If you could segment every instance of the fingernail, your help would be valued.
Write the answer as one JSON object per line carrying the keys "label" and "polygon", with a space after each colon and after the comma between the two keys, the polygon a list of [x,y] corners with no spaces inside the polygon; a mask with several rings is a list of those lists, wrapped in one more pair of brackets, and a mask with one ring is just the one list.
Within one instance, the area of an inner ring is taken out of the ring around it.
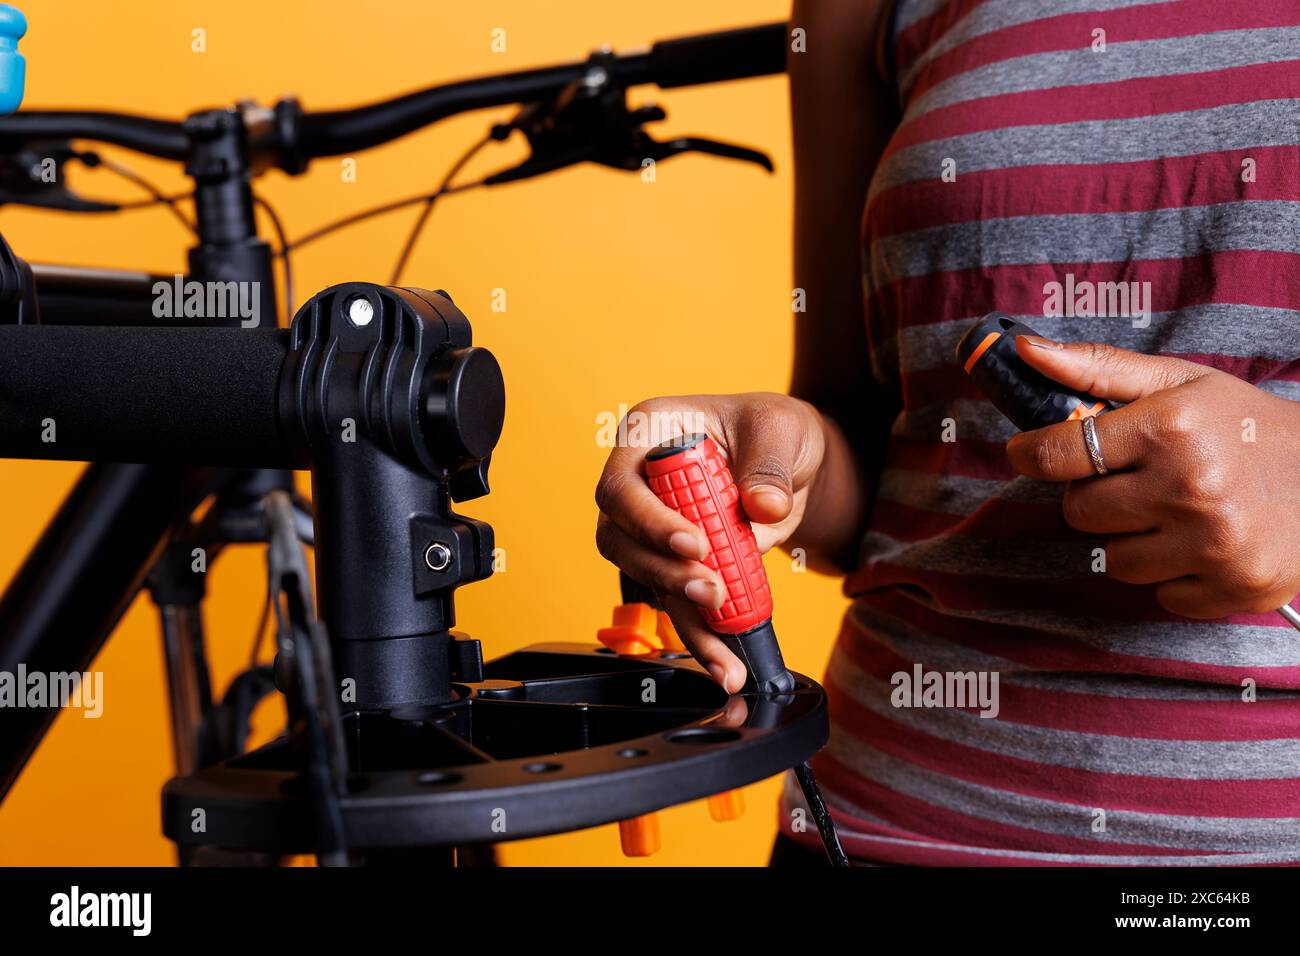
{"label": "fingernail", "polygon": [[1057,350],[1063,349],[1063,344],[1041,336],[1022,335],[1017,338],[1027,342],[1031,346],[1042,349]]}
{"label": "fingernail", "polygon": [[671,550],[682,556],[696,560],[702,560],[705,555],[704,550],[698,537],[688,532],[678,531],[671,535],[668,542]]}
{"label": "fingernail", "polygon": [[684,589],[685,596],[694,603],[716,609],[722,605],[722,596],[718,587],[710,581],[698,579],[687,583]]}
{"label": "fingernail", "polygon": [[707,669],[713,678],[724,690],[728,689],[726,685],[726,671],[720,664],[714,663],[707,665]]}
{"label": "fingernail", "polygon": [[750,496],[756,498],[762,496],[773,499],[770,504],[776,507],[781,507],[785,505],[787,498],[787,494],[785,490],[779,487],[765,484],[751,486],[748,490]]}

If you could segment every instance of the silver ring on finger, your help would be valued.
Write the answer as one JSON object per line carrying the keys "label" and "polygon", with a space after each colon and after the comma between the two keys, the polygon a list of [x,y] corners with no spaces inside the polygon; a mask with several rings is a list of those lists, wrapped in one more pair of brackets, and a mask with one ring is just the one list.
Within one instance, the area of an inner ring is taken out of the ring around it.
{"label": "silver ring on finger", "polygon": [[1096,431],[1095,416],[1089,416],[1082,419],[1083,436],[1089,457],[1097,475],[1106,475],[1108,471],[1099,443]]}

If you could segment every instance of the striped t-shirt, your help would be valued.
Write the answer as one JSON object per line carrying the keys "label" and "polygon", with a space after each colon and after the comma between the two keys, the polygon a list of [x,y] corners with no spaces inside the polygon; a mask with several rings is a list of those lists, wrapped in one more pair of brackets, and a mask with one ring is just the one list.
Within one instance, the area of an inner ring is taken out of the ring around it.
{"label": "striped t-shirt", "polygon": [[[926,864],[1261,864],[1300,861],[1300,636],[1273,613],[1197,622],[1164,612],[1150,587],[1128,586],[1094,570],[1099,539],[1070,530],[1059,510],[1064,486],[1018,477],[1003,450],[1015,429],[980,395],[954,360],[954,344],[974,318],[1001,309],[1059,341],[1097,341],[1214,366],[1287,399],[1300,400],[1300,32],[1300,0],[1190,0],[1156,3],[1121,0],[900,0],[890,19],[890,68],[903,116],[875,172],[863,220],[866,315],[874,377],[899,404],[858,570],[845,584],[853,600],[826,675],[832,718],[831,742],[814,763],[850,855],[866,860]],[[917,676],[921,683],[960,674],[998,676],[996,717],[981,717],[979,706],[930,706],[895,675]],[[1087,313],[1123,311],[1115,283],[1135,283],[1127,315]],[[1064,290],[1061,314],[1045,315],[1052,282]],[[788,786],[783,817],[787,825],[798,796]],[[1078,296],[1089,287],[1100,296],[1090,311]]]}

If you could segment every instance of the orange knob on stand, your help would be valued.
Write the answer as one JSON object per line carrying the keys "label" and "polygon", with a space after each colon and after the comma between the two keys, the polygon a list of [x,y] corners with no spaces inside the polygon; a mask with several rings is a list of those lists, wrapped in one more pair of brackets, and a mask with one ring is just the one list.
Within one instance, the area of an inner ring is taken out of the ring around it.
{"label": "orange knob on stand", "polygon": [[638,603],[616,606],[613,612],[612,625],[598,630],[597,637],[602,644],[619,654],[636,656],[648,654],[660,649],[662,645],[656,632],[658,623],[656,611],[648,605]]}
{"label": "orange knob on stand", "polygon": [[744,812],[744,804],[743,793],[739,788],[714,795],[708,798],[708,805],[710,814],[715,821],[722,822],[732,821],[740,818]]}
{"label": "orange knob on stand", "polygon": [[[611,627],[598,629],[597,636],[600,642],[620,655],[645,655],[661,649],[662,644],[657,632],[658,618],[655,609],[645,604],[634,603],[617,606],[614,610]],[[622,852],[629,857],[645,857],[656,853],[661,848],[661,833],[657,814],[652,813],[618,822]]]}
{"label": "orange knob on stand", "polygon": [[624,855],[631,857],[644,857],[652,855],[661,848],[661,837],[658,814],[652,813],[619,822],[620,841]]}

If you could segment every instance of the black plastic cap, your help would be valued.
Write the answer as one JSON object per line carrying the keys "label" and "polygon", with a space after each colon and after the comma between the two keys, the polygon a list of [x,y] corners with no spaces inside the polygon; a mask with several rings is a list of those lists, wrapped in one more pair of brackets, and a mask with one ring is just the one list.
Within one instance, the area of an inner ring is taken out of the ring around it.
{"label": "black plastic cap", "polygon": [[779,694],[792,692],[796,686],[795,678],[786,667],[770,620],[742,634],[736,635],[718,634],[719,638],[741,661],[746,666],[747,678],[741,693]]}
{"label": "black plastic cap", "polygon": [[661,460],[694,447],[706,440],[708,436],[702,433],[694,433],[694,434],[678,435],[659,444],[647,454],[647,460]]}
{"label": "black plastic cap", "polygon": [[1010,333],[1021,324],[1006,314],[995,311],[987,314],[969,327],[957,344],[956,349],[957,362],[964,367],[973,351],[984,342],[988,336],[999,336]]}
{"label": "black plastic cap", "polygon": [[1110,404],[1088,394],[1073,392],[1036,371],[1022,359],[1017,350],[1016,341],[1019,336],[1038,336],[1034,329],[1000,312],[992,312],[973,324],[962,337],[956,348],[957,361],[997,409],[1022,431],[1032,430],[1067,420],[1085,413],[1095,414],[1112,408]]}

